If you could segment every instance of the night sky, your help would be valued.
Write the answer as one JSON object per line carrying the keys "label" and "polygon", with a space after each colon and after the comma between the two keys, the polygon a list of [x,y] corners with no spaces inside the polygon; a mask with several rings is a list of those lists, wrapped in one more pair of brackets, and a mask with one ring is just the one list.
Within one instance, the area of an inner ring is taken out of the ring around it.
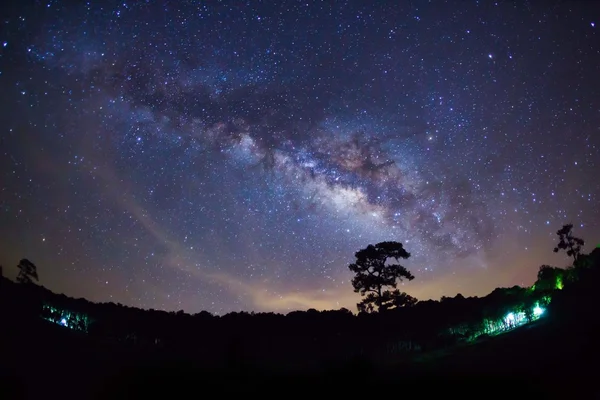
{"label": "night sky", "polygon": [[90,2],[24,1],[2,6],[0,36],[0,259],[5,275],[14,278],[19,258],[28,258],[38,266],[41,285],[67,295],[146,308],[222,313],[243,310],[284,312],[299,309],[354,308],[360,297],[352,291],[348,266],[359,248],[384,240],[402,241],[413,256],[403,264],[417,277],[400,288],[419,299],[488,294],[495,286],[531,285],[541,263],[565,267],[569,258],[552,252],[558,228],[570,221],[590,251],[600,240],[600,14],[594,2],[506,1],[348,1],[344,2],[280,1],[120,1]]}

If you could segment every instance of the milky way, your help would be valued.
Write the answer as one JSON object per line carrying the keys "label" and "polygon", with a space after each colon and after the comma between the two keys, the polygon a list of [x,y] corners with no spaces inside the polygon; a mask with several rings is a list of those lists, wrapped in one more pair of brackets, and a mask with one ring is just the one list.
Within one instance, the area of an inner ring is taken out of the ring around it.
{"label": "milky way", "polygon": [[114,301],[137,307],[222,313],[235,310],[287,311],[296,309],[353,307],[359,298],[352,293],[347,266],[357,249],[381,240],[402,241],[413,256],[405,263],[417,278],[402,289],[421,298],[482,294],[499,285],[530,284],[540,263],[566,264],[567,260],[551,253],[554,231],[569,221],[588,242],[600,241],[598,209],[599,181],[594,173],[600,161],[600,47],[591,3],[547,7],[505,2],[438,2],[399,6],[394,2],[168,2],[46,2],[26,3],[2,13],[0,67],[2,138],[2,246],[0,256],[10,277],[19,258],[28,257],[38,265],[41,283],[56,291],[100,301]]}

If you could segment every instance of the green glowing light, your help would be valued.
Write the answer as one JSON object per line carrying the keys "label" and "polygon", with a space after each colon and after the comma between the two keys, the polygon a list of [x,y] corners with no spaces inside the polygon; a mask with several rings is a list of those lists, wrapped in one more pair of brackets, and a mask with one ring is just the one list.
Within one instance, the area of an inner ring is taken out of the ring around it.
{"label": "green glowing light", "polygon": [[506,315],[505,320],[508,322],[514,322],[515,318],[515,317],[514,313],[511,312]]}
{"label": "green glowing light", "polygon": [[61,309],[48,305],[44,305],[41,317],[48,321],[70,329],[72,329],[87,332],[91,321],[88,316],[82,313],[74,312],[69,310]]}
{"label": "green glowing light", "polygon": [[563,280],[562,276],[558,275],[556,279],[556,286],[555,284],[556,289],[561,290],[563,289]]}

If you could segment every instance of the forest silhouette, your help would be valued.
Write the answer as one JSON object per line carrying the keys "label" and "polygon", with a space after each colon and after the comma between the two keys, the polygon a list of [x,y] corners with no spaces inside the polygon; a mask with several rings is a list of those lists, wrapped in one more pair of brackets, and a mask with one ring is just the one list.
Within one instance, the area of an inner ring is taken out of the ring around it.
{"label": "forest silhouette", "polygon": [[[164,396],[177,398],[195,390],[200,394],[213,387],[222,393],[281,392],[284,384],[295,385],[295,392],[320,393],[314,386],[333,386],[337,392],[383,391],[389,385],[422,394],[433,389],[425,383],[443,379],[447,388],[462,394],[479,393],[468,388],[468,380],[510,378],[513,385],[521,378],[529,391],[550,396],[582,393],[587,375],[586,363],[597,360],[598,346],[593,338],[599,325],[597,288],[600,283],[600,247],[585,255],[582,251],[585,241],[573,235],[573,225],[567,224],[557,232],[558,242],[553,251],[564,251],[572,262],[565,268],[542,265],[532,287],[497,288],[485,297],[443,297],[439,300],[420,301],[395,288],[399,282],[415,277],[398,262],[411,256],[400,242],[383,242],[367,246],[355,254],[356,261],[347,267],[355,274],[351,287],[362,296],[357,315],[346,309],[294,311],[287,314],[234,312],[221,316],[203,312],[195,314],[140,309],[112,303],[97,303],[56,294],[34,282],[39,280],[37,266],[26,258],[19,262],[16,282],[0,276],[0,311],[2,319],[2,391],[10,396],[70,394],[78,398],[137,398],[162,390]],[[550,384],[560,377],[562,385]]]}

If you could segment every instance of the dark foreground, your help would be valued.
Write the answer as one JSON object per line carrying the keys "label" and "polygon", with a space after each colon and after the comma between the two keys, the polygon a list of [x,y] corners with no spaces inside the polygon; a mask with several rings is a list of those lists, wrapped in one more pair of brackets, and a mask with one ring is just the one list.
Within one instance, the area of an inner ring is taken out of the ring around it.
{"label": "dark foreground", "polygon": [[533,395],[537,398],[600,398],[599,361],[598,327],[592,324],[541,322],[471,345],[408,360],[392,362],[384,366],[358,359],[338,364],[324,365],[321,370],[286,372],[280,368],[260,369],[247,365],[241,360],[219,366],[202,366],[201,360],[187,360],[184,354],[176,355],[121,347],[115,344],[93,342],[85,336],[38,320],[15,324],[3,320],[1,331],[1,356],[0,399],[25,398],[129,399],[142,398],[187,398],[207,396],[226,396],[230,394],[277,396],[303,396],[360,395],[377,396],[388,393],[402,396],[413,395],[461,396],[461,398],[514,397]]}

